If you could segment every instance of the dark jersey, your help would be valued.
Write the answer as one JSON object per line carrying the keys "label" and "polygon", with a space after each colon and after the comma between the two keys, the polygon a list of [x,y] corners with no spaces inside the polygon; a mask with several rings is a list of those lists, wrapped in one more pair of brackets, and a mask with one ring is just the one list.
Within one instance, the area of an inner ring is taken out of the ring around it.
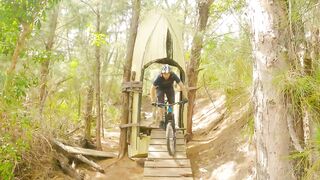
{"label": "dark jersey", "polygon": [[177,84],[178,83],[181,81],[180,79],[175,73],[171,72],[170,75],[170,76],[166,81],[161,75],[161,74],[157,76],[157,77],[153,83],[153,85],[159,88],[160,89],[166,89],[173,88],[173,84],[175,80]]}

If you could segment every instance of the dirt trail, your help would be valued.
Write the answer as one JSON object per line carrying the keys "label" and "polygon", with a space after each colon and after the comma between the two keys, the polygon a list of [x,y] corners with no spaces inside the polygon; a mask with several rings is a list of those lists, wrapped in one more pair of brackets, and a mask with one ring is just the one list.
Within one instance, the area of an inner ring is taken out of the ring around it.
{"label": "dirt trail", "polygon": [[214,103],[213,103],[206,99],[198,100],[195,111],[197,112],[194,116],[193,121],[194,139],[188,144],[188,148],[187,152],[191,162],[195,179],[225,180],[254,179],[254,157],[255,155],[253,147],[249,142],[249,138],[244,135],[245,128],[244,128],[248,121],[249,113],[249,106],[245,105],[235,112],[231,113],[228,113],[225,107],[225,96],[216,96]]}
{"label": "dirt trail", "polygon": [[[191,161],[192,169],[195,179],[206,180],[227,180],[254,179],[255,170],[254,167],[254,157],[255,155],[253,147],[248,138],[244,134],[245,127],[248,121],[249,113],[249,105],[244,105],[235,112],[230,113],[225,106],[226,96],[216,95],[213,102],[207,99],[199,99],[197,101],[193,123],[194,137],[192,141],[187,144],[187,154]],[[115,179],[134,180],[143,179],[143,171],[144,159],[137,160],[125,159],[118,161],[115,159],[107,159],[103,160],[96,160],[105,171],[105,175],[90,169],[91,168],[83,164],[76,168],[86,174],[85,179],[89,180]],[[102,142],[104,151],[116,152],[118,150],[119,130],[107,130]]]}

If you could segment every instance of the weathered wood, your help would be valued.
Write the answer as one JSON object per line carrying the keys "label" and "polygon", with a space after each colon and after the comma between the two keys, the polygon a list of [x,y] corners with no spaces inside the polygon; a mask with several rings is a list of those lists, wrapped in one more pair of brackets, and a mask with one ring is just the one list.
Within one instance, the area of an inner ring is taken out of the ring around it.
{"label": "weathered wood", "polygon": [[191,168],[144,168],[144,176],[147,177],[182,177],[192,177],[192,173]]}
{"label": "weathered wood", "polygon": [[174,159],[172,158],[177,159],[186,159],[187,157],[185,152],[176,152],[174,156],[170,156],[168,152],[149,152],[148,155],[148,159],[171,159],[169,158]]}
{"label": "weathered wood", "polygon": [[193,180],[193,177],[144,177],[143,180]]}
{"label": "weathered wood", "polygon": [[101,157],[117,157],[117,155],[116,153],[100,151],[89,149],[82,148],[78,147],[74,147],[66,145],[56,140],[53,140],[54,143],[65,151],[72,154],[79,154],[92,156]]}
{"label": "weathered wood", "polygon": [[182,167],[187,168],[191,168],[190,160],[188,159],[170,159],[166,160],[160,159],[156,159],[154,160],[146,161],[144,167],[155,168],[180,168]]}
{"label": "weathered wood", "polygon": [[123,129],[121,128],[135,127],[140,125],[137,123],[130,123],[128,124],[121,124],[120,123],[119,128]]}
{"label": "weathered wood", "polygon": [[[165,145],[157,144],[157,145],[155,144],[153,145],[149,145],[149,149],[147,149],[151,152],[167,152],[167,146]],[[177,145],[176,148],[176,152],[185,152],[186,150],[186,149],[185,145]]]}
{"label": "weathered wood", "polygon": [[78,154],[74,156],[76,157],[76,158],[89,165],[95,169],[102,173],[104,173],[104,170],[101,166],[94,162],[88,159],[82,155]]}
{"label": "weathered wood", "polygon": [[[150,144],[162,144],[166,145],[167,143],[165,138],[163,139],[151,139]],[[185,143],[184,139],[176,139],[176,143],[177,145],[181,145],[185,144]]]}
{"label": "weathered wood", "polygon": [[69,159],[63,155],[62,154],[58,154],[54,157],[56,158],[59,165],[63,171],[65,173],[71,177],[77,180],[81,180],[84,179],[84,175],[79,173],[68,164]]}
{"label": "weathered wood", "polygon": [[[141,1],[139,0],[133,0],[132,3],[133,4],[132,15],[128,40],[127,46],[126,59],[124,67],[123,79],[123,83],[129,82],[132,77],[131,78],[132,64],[132,60],[137,33],[140,13],[140,9]],[[122,107],[121,124],[125,124],[129,123],[129,92],[123,92],[122,95]],[[127,129],[121,129],[120,133],[119,146],[119,158],[123,158],[123,157],[127,156],[128,152],[127,133]]]}
{"label": "weathered wood", "polygon": [[[166,136],[165,132],[163,133],[151,133],[151,138],[155,139],[159,139],[166,138]],[[179,139],[184,139],[184,135],[180,133],[178,133],[177,135],[176,133],[176,138]]]}
{"label": "weathered wood", "polygon": [[122,92],[130,92],[135,91],[142,92],[142,88],[143,86],[141,81],[132,81],[128,82],[123,82],[122,85]]}
{"label": "weathered wood", "polygon": [[190,161],[191,160],[187,159],[185,142],[183,137],[184,135],[182,131],[177,131],[177,139],[176,152],[174,156],[170,156],[167,150],[166,140],[165,135],[165,131],[162,129],[154,129],[151,133],[151,141],[149,147],[148,158],[145,163],[144,170],[144,179],[151,180],[179,180],[184,179],[189,180],[193,179]]}
{"label": "weathered wood", "polygon": [[119,127],[121,129],[134,127],[138,127],[148,129],[159,129],[159,127],[152,126],[148,126],[143,124],[134,123],[130,123],[128,124],[120,124]]}

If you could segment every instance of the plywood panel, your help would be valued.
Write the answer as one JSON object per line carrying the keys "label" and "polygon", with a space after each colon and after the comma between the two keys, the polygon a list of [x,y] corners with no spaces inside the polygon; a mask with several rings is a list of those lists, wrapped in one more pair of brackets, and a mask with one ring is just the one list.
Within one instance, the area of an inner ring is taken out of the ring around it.
{"label": "plywood panel", "polygon": [[[167,144],[166,139],[151,139],[150,144],[150,145],[154,144],[158,144],[165,145]],[[179,145],[184,145],[185,143],[184,139],[176,139],[176,144]]]}
{"label": "plywood panel", "polygon": [[176,152],[174,156],[170,156],[168,152],[149,152],[148,155],[148,159],[171,159],[175,158],[176,159],[186,159],[187,157],[185,152]]}
{"label": "plywood panel", "polygon": [[192,173],[191,168],[145,168],[144,171],[144,176],[146,177],[150,176],[157,177],[192,177]]}
{"label": "plywood panel", "polygon": [[144,167],[157,168],[176,168],[187,167],[191,167],[189,159],[173,159],[169,160],[158,159],[154,160],[145,161],[145,163]]}
{"label": "plywood panel", "polygon": [[144,177],[143,180],[193,180],[193,177]]}
{"label": "plywood panel", "polygon": [[[151,133],[151,138],[157,139],[161,138],[159,139],[163,138],[166,138],[166,134],[164,133]],[[179,139],[184,139],[184,135],[182,134],[176,134],[176,138]]]}
{"label": "plywood panel", "polygon": [[[149,149],[148,149],[151,153],[151,151],[156,152],[167,152],[167,146],[162,144],[163,145],[159,144],[152,144],[154,145],[149,145]],[[185,145],[176,145],[176,152],[185,152],[186,150],[186,149]]]}

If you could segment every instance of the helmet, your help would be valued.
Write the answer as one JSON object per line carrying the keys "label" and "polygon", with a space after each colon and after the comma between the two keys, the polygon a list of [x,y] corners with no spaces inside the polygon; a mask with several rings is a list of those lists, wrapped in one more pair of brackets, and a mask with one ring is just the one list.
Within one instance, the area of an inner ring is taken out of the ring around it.
{"label": "helmet", "polygon": [[162,68],[161,73],[170,73],[171,71],[171,69],[169,65],[167,64],[165,64]]}

